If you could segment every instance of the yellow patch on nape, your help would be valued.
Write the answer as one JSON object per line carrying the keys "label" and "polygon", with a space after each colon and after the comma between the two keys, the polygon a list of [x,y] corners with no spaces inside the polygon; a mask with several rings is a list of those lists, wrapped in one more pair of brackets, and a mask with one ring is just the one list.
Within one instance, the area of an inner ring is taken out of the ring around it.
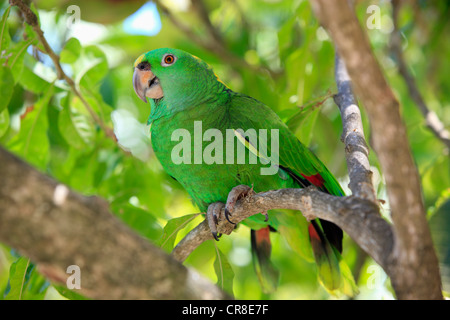
{"label": "yellow patch on nape", "polygon": [[[207,67],[208,68],[212,70],[212,67],[207,63],[198,57],[194,55],[191,55],[193,58],[206,65]],[[214,71],[215,78],[216,76],[217,81],[224,85],[226,88],[230,89],[218,76]]]}
{"label": "yellow patch on nape", "polygon": [[134,63],[134,67],[138,67],[136,66],[144,59],[145,55],[146,54],[143,54],[137,58]]}
{"label": "yellow patch on nape", "polygon": [[195,55],[191,55],[192,57],[199,61],[203,62],[203,60],[196,56]]}
{"label": "yellow patch on nape", "polygon": [[227,89],[230,89],[218,76],[215,72],[214,74],[216,78],[217,80],[217,81],[224,85]]}

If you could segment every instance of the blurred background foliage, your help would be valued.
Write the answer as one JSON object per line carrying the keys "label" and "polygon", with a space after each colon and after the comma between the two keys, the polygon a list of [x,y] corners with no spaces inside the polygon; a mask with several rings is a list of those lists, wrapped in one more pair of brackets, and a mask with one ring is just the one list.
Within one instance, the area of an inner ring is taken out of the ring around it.
{"label": "blurred background foliage", "polygon": [[[344,149],[340,140],[341,118],[332,98],[336,90],[334,80],[334,48],[325,30],[318,25],[308,1],[302,0],[198,0],[122,1],[116,0],[76,1],[36,0],[30,5],[38,15],[45,38],[60,57],[62,68],[75,82],[83,96],[104,124],[114,129],[118,142],[109,138],[64,81],[58,80],[54,65],[31,28],[25,24],[18,10],[3,0],[0,6],[0,95],[0,144],[40,170],[85,195],[98,195],[110,201],[112,212],[142,235],[169,252],[180,238],[202,220],[184,190],[163,171],[151,149],[147,119],[151,110],[135,94],[132,87],[133,62],[141,53],[160,47],[173,47],[186,50],[208,62],[223,81],[234,90],[248,94],[270,105],[305,144],[313,150],[346,188],[348,181]],[[376,55],[401,105],[413,154],[421,176],[424,196],[433,236],[440,260],[445,292],[450,292],[450,235],[450,180],[449,151],[427,128],[424,119],[411,98],[404,81],[397,71],[397,64],[388,47],[393,28],[392,9],[390,1],[356,1],[356,12],[369,37]],[[222,237],[220,242],[206,241],[184,262],[241,299],[334,299],[318,283],[314,264],[301,260],[278,234],[272,234],[273,248],[272,259],[281,274],[278,290],[263,294],[252,266],[249,229],[241,225],[231,236]],[[403,1],[399,21],[405,59],[429,108],[448,126],[450,122],[450,82],[448,78],[450,49],[448,16],[450,4],[446,1]],[[82,297],[60,286],[53,285],[40,275],[32,261],[0,243],[0,299],[78,299]],[[352,270],[359,286],[361,299],[392,299],[393,293],[385,273],[346,236],[343,256]],[[384,178],[375,154],[371,151],[370,157],[378,197],[387,201]],[[373,3],[379,8],[380,25],[376,28],[369,28],[366,21],[373,15],[366,10]],[[370,129],[363,107],[362,112],[367,137],[370,142]],[[382,206],[385,217],[389,220],[389,205],[386,201]],[[217,272],[219,260],[224,273]]]}

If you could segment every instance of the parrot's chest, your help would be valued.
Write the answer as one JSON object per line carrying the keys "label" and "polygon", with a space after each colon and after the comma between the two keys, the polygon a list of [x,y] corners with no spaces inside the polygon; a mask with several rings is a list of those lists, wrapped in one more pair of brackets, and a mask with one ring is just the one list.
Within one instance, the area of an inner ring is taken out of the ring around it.
{"label": "parrot's chest", "polygon": [[[152,145],[155,153],[166,172],[182,184],[194,200],[201,208],[205,205],[217,201],[225,201],[230,190],[238,184],[256,185],[255,190],[271,189],[279,187],[277,177],[260,175],[262,164],[244,146],[236,136],[235,125],[228,117],[226,110],[221,109],[207,112],[185,112],[176,114],[170,118],[162,118],[152,123],[151,131]],[[265,185],[259,189],[258,185]]]}

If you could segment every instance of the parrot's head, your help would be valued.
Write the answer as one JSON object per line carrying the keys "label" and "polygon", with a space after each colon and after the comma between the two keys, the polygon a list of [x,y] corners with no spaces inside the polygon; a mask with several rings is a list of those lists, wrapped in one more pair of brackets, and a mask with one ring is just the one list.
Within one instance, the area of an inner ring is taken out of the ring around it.
{"label": "parrot's head", "polygon": [[164,48],[159,48],[143,54],[137,58],[134,64],[133,86],[136,93],[145,103],[147,101],[146,97],[157,100],[163,98],[170,101],[179,100],[185,100],[191,97],[207,96],[209,92],[217,92],[214,83],[220,83],[223,85],[214,73],[209,65],[200,59],[184,51],[178,49]]}

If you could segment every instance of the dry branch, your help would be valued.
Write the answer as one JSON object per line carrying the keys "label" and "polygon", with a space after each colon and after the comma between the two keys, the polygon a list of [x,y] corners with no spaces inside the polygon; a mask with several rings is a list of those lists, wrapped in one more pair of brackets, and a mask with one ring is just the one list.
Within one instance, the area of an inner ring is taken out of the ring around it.
{"label": "dry branch", "polygon": [[[390,225],[379,215],[378,208],[373,202],[351,196],[347,197],[337,197],[319,191],[313,187],[301,189],[286,189],[274,190],[250,195],[238,201],[233,212],[232,221],[237,223],[253,215],[273,209],[289,209],[301,211],[306,217],[311,218],[315,217],[333,222],[342,228],[356,242],[366,251],[382,266],[387,266],[392,249],[392,231]],[[171,253],[177,260],[182,261],[200,244],[204,241],[213,239],[206,220],[195,228],[184,238],[178,244]],[[224,219],[219,222],[218,231],[228,235],[235,227]]]}

